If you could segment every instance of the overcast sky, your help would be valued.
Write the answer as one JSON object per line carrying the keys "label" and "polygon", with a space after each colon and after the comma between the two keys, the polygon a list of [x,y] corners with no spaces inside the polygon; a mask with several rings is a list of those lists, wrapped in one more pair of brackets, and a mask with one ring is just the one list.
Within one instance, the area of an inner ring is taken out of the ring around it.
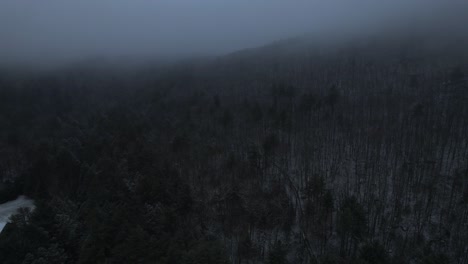
{"label": "overcast sky", "polygon": [[214,54],[220,54],[244,48],[262,45],[278,39],[309,33],[320,34],[324,32],[362,32],[369,29],[384,28],[390,25],[403,24],[412,21],[434,18],[439,14],[448,10],[459,10],[465,0],[281,0],[107,0],[0,0],[0,59],[2,63],[46,63],[69,62],[95,56],[142,56]]}

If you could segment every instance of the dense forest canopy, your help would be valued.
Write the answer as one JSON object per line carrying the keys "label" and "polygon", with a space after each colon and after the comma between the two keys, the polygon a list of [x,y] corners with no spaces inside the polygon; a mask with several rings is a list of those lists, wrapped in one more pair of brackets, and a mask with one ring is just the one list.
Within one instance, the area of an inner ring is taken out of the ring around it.
{"label": "dense forest canopy", "polygon": [[83,65],[42,73],[26,73],[4,70],[0,71],[0,174],[2,181],[0,200],[6,202],[24,194],[36,200],[35,210],[20,210],[0,234],[0,263],[12,263],[360,263],[468,263],[468,59],[464,41],[437,41],[415,37],[395,40],[374,38],[333,48],[313,45],[313,40],[302,38],[287,40],[263,47],[234,53],[222,57],[185,61],[171,66],[143,67],[131,71]]}

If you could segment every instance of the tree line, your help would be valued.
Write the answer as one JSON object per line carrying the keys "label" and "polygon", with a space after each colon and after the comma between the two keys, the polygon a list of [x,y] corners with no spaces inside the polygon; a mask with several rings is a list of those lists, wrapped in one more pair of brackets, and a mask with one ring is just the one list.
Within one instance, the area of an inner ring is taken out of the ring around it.
{"label": "tree line", "polygon": [[404,49],[388,56],[373,45],[326,54],[312,52],[286,55],[238,54],[199,65],[187,63],[169,68],[121,74],[88,72],[82,69],[71,69],[35,76],[0,74],[0,172],[3,182],[0,198],[5,201],[23,193],[37,200],[35,211],[21,210],[0,235],[0,259],[2,263],[383,263],[468,263],[468,93],[466,60],[462,56],[448,59]]}

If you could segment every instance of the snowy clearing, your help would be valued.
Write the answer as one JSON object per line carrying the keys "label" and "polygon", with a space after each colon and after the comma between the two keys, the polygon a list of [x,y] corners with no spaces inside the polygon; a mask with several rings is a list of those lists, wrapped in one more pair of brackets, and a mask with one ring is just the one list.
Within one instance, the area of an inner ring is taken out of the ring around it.
{"label": "snowy clearing", "polygon": [[14,200],[1,204],[0,205],[0,232],[1,232],[9,220],[9,217],[15,213],[16,213],[19,208],[23,207],[27,207],[33,209],[34,207],[33,200],[29,199],[25,196],[20,196],[15,200]]}

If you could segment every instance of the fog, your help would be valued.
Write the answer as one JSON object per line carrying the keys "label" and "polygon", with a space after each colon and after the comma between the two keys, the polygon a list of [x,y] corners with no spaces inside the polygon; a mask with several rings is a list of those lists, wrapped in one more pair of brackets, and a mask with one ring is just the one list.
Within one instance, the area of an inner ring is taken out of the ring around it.
{"label": "fog", "polygon": [[319,38],[327,33],[349,35],[388,30],[390,28],[406,28],[410,26],[435,27],[454,17],[461,17],[467,9],[466,1],[458,0],[445,1],[429,0],[402,0],[382,1],[360,0],[300,0],[296,1],[264,0],[237,0],[233,1],[213,0],[84,0],[77,1],[55,0],[33,1],[29,0],[1,0],[0,5],[0,64],[12,64],[50,66],[82,60],[93,57],[134,58],[156,59],[206,55],[218,55],[245,48],[258,46],[280,39],[306,34]]}

